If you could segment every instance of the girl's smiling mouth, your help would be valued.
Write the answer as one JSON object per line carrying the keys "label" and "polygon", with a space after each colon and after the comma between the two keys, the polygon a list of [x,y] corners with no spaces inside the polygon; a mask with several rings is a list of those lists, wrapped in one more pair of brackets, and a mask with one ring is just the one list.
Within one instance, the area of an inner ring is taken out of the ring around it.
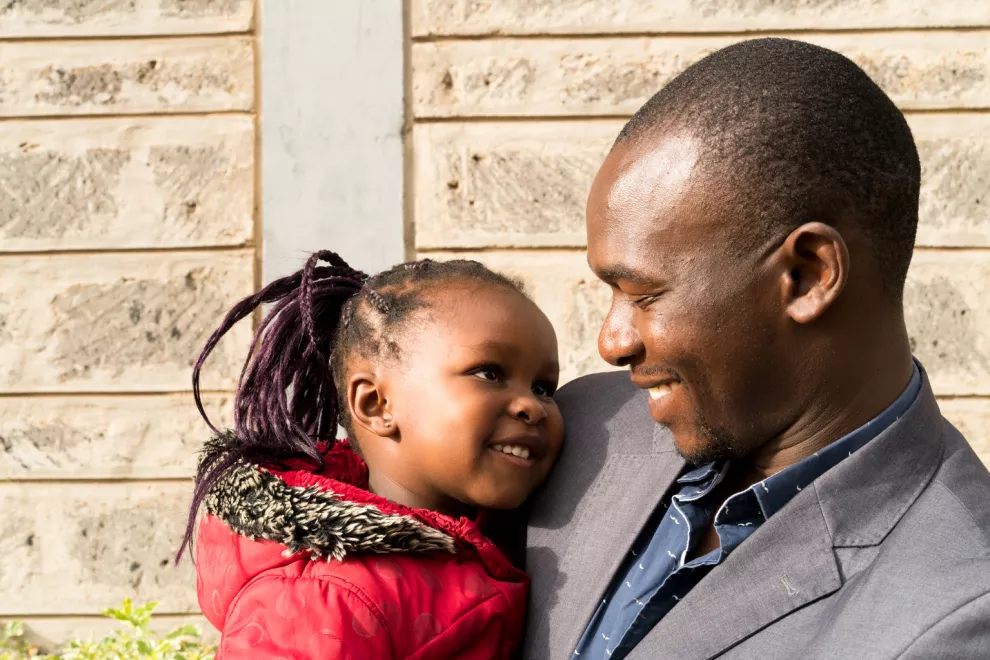
{"label": "girl's smiling mouth", "polygon": [[531,434],[526,434],[502,438],[489,444],[487,448],[500,454],[505,458],[510,460],[517,465],[530,466],[545,455],[547,450],[547,441],[539,435]]}

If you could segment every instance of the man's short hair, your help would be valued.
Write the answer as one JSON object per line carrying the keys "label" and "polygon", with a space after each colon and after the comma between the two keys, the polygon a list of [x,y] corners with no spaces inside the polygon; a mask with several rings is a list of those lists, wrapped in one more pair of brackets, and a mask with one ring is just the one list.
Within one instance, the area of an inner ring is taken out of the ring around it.
{"label": "man's short hair", "polygon": [[741,42],[711,54],[684,71],[647,102],[624,127],[615,144],[639,142],[687,129],[701,144],[701,171],[712,175],[729,197],[732,209],[746,225],[744,234],[760,243],[784,236],[802,223],[816,220],[831,224],[845,218],[858,224],[871,242],[889,294],[900,301],[917,231],[920,165],[916,146],[903,114],[858,65],[834,51],[796,40],[765,38]]}

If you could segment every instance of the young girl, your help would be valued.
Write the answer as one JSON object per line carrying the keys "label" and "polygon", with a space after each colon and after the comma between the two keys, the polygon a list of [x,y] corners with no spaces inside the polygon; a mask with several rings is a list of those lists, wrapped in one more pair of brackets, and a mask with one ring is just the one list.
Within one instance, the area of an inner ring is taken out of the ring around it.
{"label": "young girl", "polygon": [[[528,580],[481,530],[484,510],[517,508],[547,475],[562,445],[562,419],[552,398],[558,377],[556,336],[548,320],[514,282],[470,260],[408,262],[369,279],[329,251],[311,256],[302,271],[277,281],[235,306],[208,342],[194,369],[194,388],[200,412],[199,373],[205,359],[226,331],[262,304],[274,305],[256,333],[236,396],[234,430],[216,435],[203,452],[183,549],[189,544],[199,508],[206,504],[197,539],[198,597],[203,614],[222,632],[219,658],[355,659],[509,659],[522,637]],[[338,423],[347,430],[349,441],[334,441]]]}

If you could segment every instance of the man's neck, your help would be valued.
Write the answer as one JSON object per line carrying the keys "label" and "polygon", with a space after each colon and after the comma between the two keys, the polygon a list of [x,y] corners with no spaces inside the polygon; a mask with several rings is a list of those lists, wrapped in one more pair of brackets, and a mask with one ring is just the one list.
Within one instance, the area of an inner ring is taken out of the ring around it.
{"label": "man's neck", "polygon": [[751,485],[805,459],[859,428],[882,413],[904,392],[910,382],[914,367],[905,337],[904,350],[895,352],[885,365],[878,361],[856,370],[840,385],[831,384],[820,388],[814,404],[807,409],[782,433],[744,459],[736,462],[734,469],[735,477]]}

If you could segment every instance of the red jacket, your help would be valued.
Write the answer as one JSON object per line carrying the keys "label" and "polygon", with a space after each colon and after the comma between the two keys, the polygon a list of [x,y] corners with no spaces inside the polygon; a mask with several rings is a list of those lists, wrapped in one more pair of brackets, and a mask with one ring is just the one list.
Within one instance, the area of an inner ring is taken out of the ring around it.
{"label": "red jacket", "polygon": [[197,584],[200,607],[210,622],[222,632],[219,659],[417,659],[503,659],[510,658],[522,637],[528,581],[480,531],[475,522],[397,505],[367,491],[367,466],[345,443],[327,452],[327,468],[317,474],[296,463],[293,470],[275,471],[242,464],[229,473],[210,493],[198,535]]}

